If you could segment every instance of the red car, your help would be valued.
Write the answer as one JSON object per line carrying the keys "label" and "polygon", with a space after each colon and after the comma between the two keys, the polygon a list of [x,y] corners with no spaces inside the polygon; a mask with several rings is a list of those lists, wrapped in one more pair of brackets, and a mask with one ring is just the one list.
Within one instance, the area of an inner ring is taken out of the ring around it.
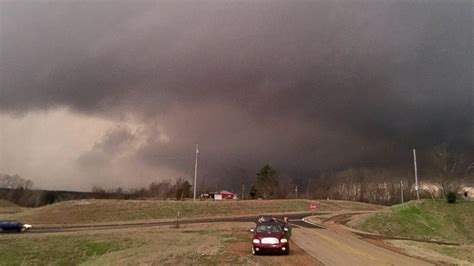
{"label": "red car", "polygon": [[252,246],[252,254],[257,255],[263,253],[279,253],[287,255],[290,250],[288,238],[286,233],[288,229],[282,226],[282,224],[278,222],[265,222],[257,224],[256,228],[252,228],[250,231],[253,233]]}

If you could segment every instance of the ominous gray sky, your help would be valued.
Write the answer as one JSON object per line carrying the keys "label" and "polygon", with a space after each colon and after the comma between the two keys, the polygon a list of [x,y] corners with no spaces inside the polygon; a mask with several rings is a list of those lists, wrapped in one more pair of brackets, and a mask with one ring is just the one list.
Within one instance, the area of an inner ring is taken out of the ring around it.
{"label": "ominous gray sky", "polygon": [[107,186],[139,186],[155,180],[192,176],[194,143],[199,143],[201,148],[200,174],[207,179],[233,183],[242,176],[252,176],[261,165],[271,163],[281,173],[302,177],[312,176],[323,170],[364,165],[401,165],[406,163],[412,146],[422,150],[447,140],[468,152],[474,150],[473,110],[473,1],[216,1],[10,1],[0,0],[0,172],[17,173],[45,188],[90,189],[92,184]]}

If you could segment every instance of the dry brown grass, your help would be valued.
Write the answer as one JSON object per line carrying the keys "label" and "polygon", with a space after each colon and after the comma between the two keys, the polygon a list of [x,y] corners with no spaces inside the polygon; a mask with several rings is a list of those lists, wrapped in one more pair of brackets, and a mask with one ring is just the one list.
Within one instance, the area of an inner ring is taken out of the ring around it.
{"label": "dry brown grass", "polygon": [[385,242],[402,250],[408,254],[414,256],[418,256],[428,258],[441,264],[458,265],[470,265],[474,264],[474,245],[467,245],[455,246],[411,241],[403,240],[386,240]]}
{"label": "dry brown grass", "polygon": [[[71,201],[59,203],[34,209],[30,209],[24,212],[4,217],[19,220],[23,222],[37,224],[73,224],[96,223],[149,220],[160,219],[168,219],[175,218],[179,210],[181,218],[251,215],[257,215],[265,213],[300,212],[309,210],[310,200],[260,200],[238,201],[200,201],[196,202],[188,201],[133,200],[82,200],[80,201]],[[355,202],[333,201],[319,201],[318,211],[353,210],[370,210],[381,208],[380,206]]]}
{"label": "dry brown grass", "polygon": [[21,212],[25,209],[9,201],[0,199],[0,214],[13,214]]}
{"label": "dry brown grass", "polygon": [[366,203],[349,201],[337,200],[318,200],[317,203],[318,203],[317,210],[320,211],[373,211],[380,210],[388,207],[385,206]]}
{"label": "dry brown grass", "polygon": [[0,199],[0,208],[6,208],[15,207],[19,207],[19,206],[11,202],[6,200]]}

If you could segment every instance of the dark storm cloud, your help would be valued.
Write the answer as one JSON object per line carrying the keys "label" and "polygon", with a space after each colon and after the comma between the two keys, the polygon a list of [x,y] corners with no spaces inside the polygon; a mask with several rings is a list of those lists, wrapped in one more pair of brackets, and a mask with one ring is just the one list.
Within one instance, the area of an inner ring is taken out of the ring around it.
{"label": "dark storm cloud", "polygon": [[78,163],[82,166],[88,168],[92,167],[93,168],[99,167],[99,168],[109,164],[114,158],[122,156],[127,150],[134,146],[137,141],[136,137],[130,129],[122,127],[117,127],[108,131],[99,142],[95,143],[90,151],[82,155],[78,159]]}
{"label": "dark storm cloud", "polygon": [[[473,148],[473,84],[472,1],[429,2],[381,1],[241,1],[103,2],[11,2],[1,2],[0,71],[1,75],[0,108],[1,112],[17,114],[66,105],[77,112],[117,119],[132,114],[148,125],[142,135],[147,142],[136,151],[136,157],[145,164],[164,165],[187,171],[193,156],[184,156],[198,141],[207,159],[202,168],[210,175],[241,167],[253,169],[266,162],[274,163],[284,171],[306,175],[322,169],[369,163],[384,163],[399,159],[401,153],[414,146],[427,147],[445,141],[454,142],[468,150]],[[163,131],[169,136],[169,141],[156,140],[155,135]]]}

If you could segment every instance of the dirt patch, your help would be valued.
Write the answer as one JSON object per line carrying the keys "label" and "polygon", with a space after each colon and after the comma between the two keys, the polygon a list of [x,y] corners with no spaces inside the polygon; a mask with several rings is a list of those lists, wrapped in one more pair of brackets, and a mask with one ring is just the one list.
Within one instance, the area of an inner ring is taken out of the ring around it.
{"label": "dirt patch", "polygon": [[344,225],[348,223],[354,215],[361,214],[359,213],[346,213],[344,214],[336,215],[324,220],[323,222],[326,223],[335,223]]}
{"label": "dirt patch", "polygon": [[291,250],[289,255],[261,255],[257,256],[251,255],[251,245],[250,241],[246,242],[233,243],[230,247],[231,252],[237,254],[240,258],[250,257],[252,262],[259,265],[323,265],[323,264],[310,256],[303,250],[297,246],[294,242],[290,241]]}
{"label": "dirt patch", "polygon": [[[303,250],[297,246],[294,242],[290,240],[290,244],[291,250],[289,255],[267,255],[255,256],[251,254],[251,244],[252,234],[247,230],[255,225],[252,223],[219,223],[212,225],[214,231],[222,231],[227,233],[221,233],[220,239],[224,242],[225,246],[222,250],[226,254],[225,257],[230,257],[234,258],[233,263],[239,262],[245,265],[324,265],[309,255]],[[199,230],[206,226],[206,224],[193,224],[186,227],[185,231]]]}
{"label": "dirt patch", "polygon": [[251,247],[249,243],[241,242],[237,243],[235,243],[230,246],[231,251],[234,253],[238,254],[238,255],[243,257],[248,255],[251,251]]}

